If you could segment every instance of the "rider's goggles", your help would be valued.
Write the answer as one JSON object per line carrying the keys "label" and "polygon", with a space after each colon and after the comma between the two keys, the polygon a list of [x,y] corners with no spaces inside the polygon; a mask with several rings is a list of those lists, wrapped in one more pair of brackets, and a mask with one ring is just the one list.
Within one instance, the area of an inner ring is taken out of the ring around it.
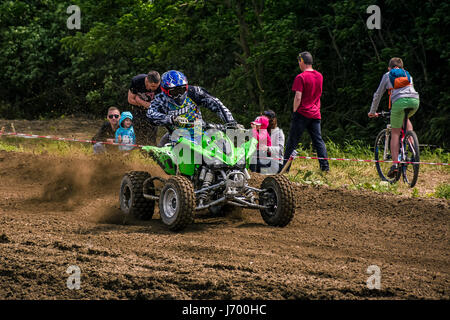
{"label": "rider's goggles", "polygon": [[177,98],[183,95],[187,90],[187,85],[182,85],[184,86],[178,86],[173,88],[169,88],[167,91],[169,96],[173,98]]}

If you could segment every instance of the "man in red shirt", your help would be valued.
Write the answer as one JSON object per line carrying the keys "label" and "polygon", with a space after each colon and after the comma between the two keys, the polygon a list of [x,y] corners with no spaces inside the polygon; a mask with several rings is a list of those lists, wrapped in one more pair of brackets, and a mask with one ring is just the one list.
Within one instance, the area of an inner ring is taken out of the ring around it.
{"label": "man in red shirt", "polygon": [[[313,145],[317,152],[318,158],[328,158],[327,154],[326,147],[321,135],[321,127],[320,98],[322,93],[323,77],[321,73],[312,68],[313,58],[309,52],[303,52],[298,55],[299,66],[302,72],[295,78],[292,89],[295,93],[293,105],[293,114],[285,152],[285,156],[288,158],[297,147],[303,133],[306,128],[311,137]],[[323,171],[329,171],[329,164],[327,160],[319,160],[320,168]],[[284,159],[285,165],[288,159]]]}

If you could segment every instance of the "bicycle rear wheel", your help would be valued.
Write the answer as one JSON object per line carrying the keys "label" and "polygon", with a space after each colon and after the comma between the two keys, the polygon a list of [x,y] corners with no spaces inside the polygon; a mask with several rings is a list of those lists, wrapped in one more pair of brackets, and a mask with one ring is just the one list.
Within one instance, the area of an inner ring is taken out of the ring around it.
{"label": "bicycle rear wheel", "polygon": [[[375,160],[380,161],[392,161],[392,158],[390,150],[390,145],[391,137],[389,133],[386,140],[387,129],[383,129],[378,135],[375,142],[375,149],[374,147],[375,154]],[[387,162],[389,163],[381,162],[376,162],[376,168],[379,175],[382,181],[386,181],[392,184],[398,181],[400,177],[400,173],[393,178],[389,178],[387,175],[389,170],[393,163]]]}
{"label": "bicycle rear wheel", "polygon": [[[420,160],[419,142],[416,133],[413,131],[408,131],[405,135],[403,143],[404,152],[405,152],[403,161],[410,162],[419,162]],[[401,165],[401,171],[403,176],[404,182],[406,182],[411,188],[414,187],[417,181],[419,172],[419,164],[414,164],[406,163]]]}

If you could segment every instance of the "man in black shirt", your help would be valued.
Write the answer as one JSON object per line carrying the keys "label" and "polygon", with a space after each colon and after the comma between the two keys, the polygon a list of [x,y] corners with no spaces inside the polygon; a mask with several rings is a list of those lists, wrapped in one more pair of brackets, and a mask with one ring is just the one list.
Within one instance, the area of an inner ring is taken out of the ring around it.
{"label": "man in black shirt", "polygon": [[157,127],[150,124],[146,117],[147,111],[151,104],[151,102],[157,94],[161,92],[160,85],[160,76],[157,71],[151,71],[147,74],[140,74],[134,77],[131,82],[130,88],[128,92],[128,101],[132,106],[133,124],[136,136],[136,143],[144,145],[155,145],[156,143]]}
{"label": "man in black shirt", "polygon": [[108,121],[104,122],[96,134],[91,140],[96,142],[93,147],[96,154],[106,152],[106,145],[98,142],[114,142],[115,136],[115,132],[119,126],[120,112],[118,108],[114,107],[110,107],[108,110],[107,119]]}

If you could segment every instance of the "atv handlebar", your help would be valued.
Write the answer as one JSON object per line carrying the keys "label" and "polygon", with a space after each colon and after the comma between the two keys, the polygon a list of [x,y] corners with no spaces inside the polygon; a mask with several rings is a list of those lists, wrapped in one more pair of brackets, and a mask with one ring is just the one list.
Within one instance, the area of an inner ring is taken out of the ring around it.
{"label": "atv handlebar", "polygon": [[224,131],[228,129],[245,129],[244,126],[241,125],[237,123],[216,124],[210,123],[206,123],[205,127],[207,130],[210,129],[215,129],[219,130]]}
{"label": "atv handlebar", "polygon": [[[212,123],[207,123],[203,121],[203,123],[202,124],[205,130],[213,129],[221,131],[225,131],[228,129],[245,129],[243,126],[237,123],[216,124]],[[190,128],[194,127],[196,123],[195,122],[185,121],[180,121],[179,124],[184,126]]]}

